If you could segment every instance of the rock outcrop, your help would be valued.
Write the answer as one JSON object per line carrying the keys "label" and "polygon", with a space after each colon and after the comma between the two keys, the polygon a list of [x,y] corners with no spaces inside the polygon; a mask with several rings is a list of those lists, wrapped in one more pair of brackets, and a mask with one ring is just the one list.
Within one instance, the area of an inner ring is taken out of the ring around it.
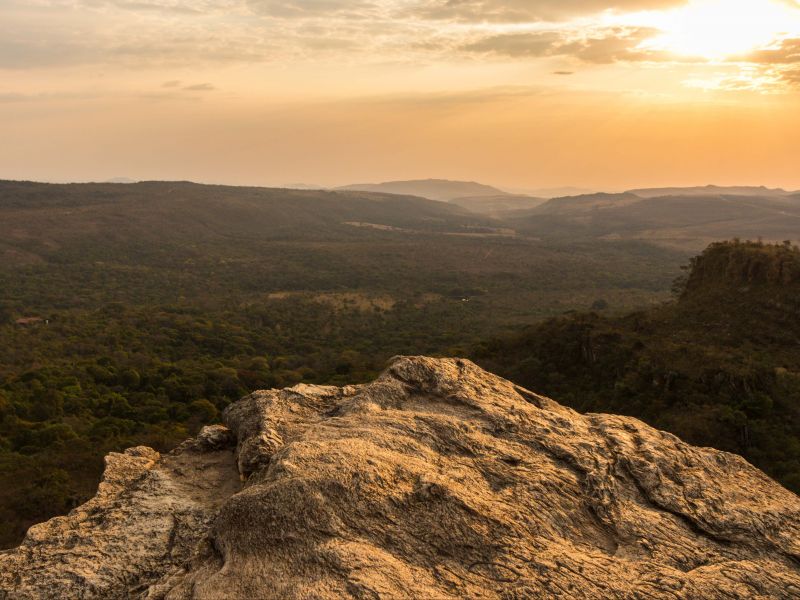
{"label": "rock outcrop", "polygon": [[232,405],[225,413],[226,427],[212,426],[165,457],[145,447],[110,455],[97,497],[66,516],[32,527],[20,548],[0,554],[0,598],[284,599],[331,598],[519,599],[524,598],[800,598],[800,499],[737,456],[691,446],[628,417],[582,415],[485,372],[468,361],[399,357],[379,379],[368,385],[339,388],[301,385],[286,390],[257,392]]}

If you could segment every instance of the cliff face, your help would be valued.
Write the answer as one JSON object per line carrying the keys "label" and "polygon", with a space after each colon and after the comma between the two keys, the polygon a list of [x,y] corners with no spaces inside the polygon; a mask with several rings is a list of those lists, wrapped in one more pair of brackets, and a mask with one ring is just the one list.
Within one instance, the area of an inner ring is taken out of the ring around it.
{"label": "cliff face", "polygon": [[755,285],[766,286],[791,286],[800,283],[800,252],[797,247],[788,242],[781,245],[734,241],[732,242],[719,242],[712,244],[700,255],[692,259],[690,273],[685,287],[688,294],[720,286],[739,288]]}
{"label": "cliff face", "polygon": [[68,515],[31,528],[22,547],[0,555],[0,598],[90,598],[202,599],[238,598],[652,598],[800,598],[800,500],[737,456],[689,446],[634,419],[603,415],[581,415],[483,371],[468,361],[401,357],[373,384],[340,388],[308,386],[254,393],[227,409],[224,427],[209,428],[165,457],[143,447],[110,456],[97,497]]}

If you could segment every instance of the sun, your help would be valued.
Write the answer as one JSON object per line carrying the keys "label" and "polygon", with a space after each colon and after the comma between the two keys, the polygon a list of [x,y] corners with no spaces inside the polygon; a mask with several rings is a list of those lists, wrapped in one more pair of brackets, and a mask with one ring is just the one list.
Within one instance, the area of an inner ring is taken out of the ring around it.
{"label": "sun", "polygon": [[692,0],[686,5],[678,9],[653,14],[649,24],[661,32],[643,44],[646,49],[664,51],[683,56],[712,60],[744,55],[750,52],[773,44],[785,37],[800,32],[800,9],[791,7],[787,0]]}

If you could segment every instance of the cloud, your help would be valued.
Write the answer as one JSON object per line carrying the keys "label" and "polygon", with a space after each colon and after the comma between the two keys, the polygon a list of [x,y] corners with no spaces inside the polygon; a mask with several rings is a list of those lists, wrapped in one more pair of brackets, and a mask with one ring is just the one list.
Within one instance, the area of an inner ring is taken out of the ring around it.
{"label": "cloud", "polygon": [[214,91],[217,89],[214,85],[207,83],[197,84],[185,86],[182,89],[185,91],[203,92]]}
{"label": "cloud", "polygon": [[707,81],[694,82],[700,87],[733,91],[750,89],[766,93],[779,93],[795,90],[800,90],[800,39],[794,38],[787,38],[772,47],[759,50],[743,56],[731,57],[728,62],[740,65],[740,70],[737,75],[721,77]]}
{"label": "cloud", "polygon": [[800,63],[800,39],[785,39],[776,47],[768,49],[763,49],[744,57],[746,61],[764,64],[787,64]]}
{"label": "cloud", "polygon": [[787,89],[792,90],[800,90],[800,66],[790,65],[782,65],[774,67],[769,67],[763,70],[764,77],[770,79],[773,83],[769,91],[780,92]]}
{"label": "cloud", "polygon": [[780,76],[783,82],[787,83],[786,84],[800,88],[800,68],[792,68],[790,69],[786,69],[781,71]]}
{"label": "cloud", "polygon": [[35,27],[30,30],[19,30],[10,24],[0,22],[0,69],[59,68],[86,65],[113,65],[119,68],[141,68],[188,66],[206,64],[260,62],[276,55],[278,48],[276,44],[259,40],[250,40],[225,32],[214,33],[194,28],[176,29],[160,26],[142,27],[122,32],[119,24],[115,23],[99,30],[62,29],[50,30]]}
{"label": "cloud", "polygon": [[213,65],[217,63],[251,63],[275,60],[287,60],[312,53],[317,56],[358,48],[372,37],[385,35],[393,25],[376,26],[365,20],[369,15],[365,12],[356,20],[356,8],[365,10],[373,5],[366,2],[337,0],[160,0],[125,1],[117,0],[35,0],[29,3],[8,0],[8,5],[0,0],[0,69],[62,68],[85,65],[101,65],[138,69]]}
{"label": "cloud", "polygon": [[514,58],[527,57],[568,56],[589,63],[601,64],[625,61],[653,60],[657,54],[637,49],[643,40],[653,36],[656,32],[647,28],[623,28],[615,27],[588,34],[572,31],[557,31],[507,34],[489,36],[462,47],[465,51],[487,53]]}
{"label": "cloud", "polygon": [[205,14],[202,8],[193,6],[186,3],[142,2],[132,2],[121,1],[117,2],[106,2],[105,5],[111,5],[118,8],[135,12],[152,12],[170,14],[181,16],[197,16]]}
{"label": "cloud", "polygon": [[589,15],[604,11],[633,11],[663,9],[684,5],[687,0],[540,0],[536,1],[526,0],[427,0],[413,5],[406,12],[430,19],[452,19],[468,22],[511,22],[556,21],[581,15]]}
{"label": "cloud", "polygon": [[391,110],[398,109],[404,110],[413,109],[448,111],[460,110],[472,106],[479,106],[511,101],[517,99],[522,100],[542,95],[546,92],[545,88],[530,86],[499,86],[495,87],[442,93],[420,93],[401,95],[394,94],[390,96],[368,98],[362,102],[371,107],[383,107]]}
{"label": "cloud", "polygon": [[375,3],[364,0],[247,0],[246,5],[256,13],[277,17],[290,18],[315,17],[330,17],[334,16],[348,18],[366,18],[378,8]]}
{"label": "cloud", "polygon": [[[451,65],[464,62],[465,56],[483,55],[507,62],[534,62],[543,58],[567,59],[555,65],[542,62],[545,69],[560,68],[555,74],[570,75],[577,65],[647,62],[676,63],[690,60],[645,47],[644,41],[656,36],[656,30],[631,25],[629,17],[593,18],[603,11],[632,11],[669,8],[685,4],[687,0],[0,0],[0,69],[64,69],[89,65],[116,71],[169,69],[175,76],[184,68],[198,69],[195,76],[221,82],[215,74],[200,75],[203,68],[214,69],[226,64],[319,65],[341,65],[345,68],[381,65]],[[800,39],[787,39],[772,47],[730,60],[748,65],[761,65],[781,81],[791,81],[789,66],[800,63]],[[212,91],[175,81],[163,85],[184,92]],[[628,23],[624,26],[612,26],[607,23]]]}
{"label": "cloud", "polygon": [[77,100],[81,101],[99,99],[102,95],[95,93],[67,92],[43,92],[39,93],[0,93],[0,104],[21,103],[28,104],[34,102],[59,102],[73,100]]}
{"label": "cloud", "polygon": [[602,64],[625,61],[635,61],[654,60],[659,54],[638,49],[641,42],[655,35],[656,31],[648,28],[614,28],[605,31],[600,35],[590,36],[584,39],[562,45],[558,49],[559,54],[574,56],[584,62]]}
{"label": "cloud", "polygon": [[462,22],[523,22],[561,19],[607,11],[625,11],[669,8],[685,4],[687,0],[196,0],[55,0],[50,0],[50,5],[93,7],[110,7],[132,11],[170,13],[177,15],[198,15],[241,10],[245,8],[255,14],[279,18],[325,18],[366,19],[380,17],[400,17],[416,21],[435,20],[456,20]]}
{"label": "cloud", "polygon": [[504,34],[488,36],[464,46],[463,49],[470,52],[489,53],[513,57],[537,57],[553,55],[564,41],[564,35],[559,32],[531,32],[525,33]]}

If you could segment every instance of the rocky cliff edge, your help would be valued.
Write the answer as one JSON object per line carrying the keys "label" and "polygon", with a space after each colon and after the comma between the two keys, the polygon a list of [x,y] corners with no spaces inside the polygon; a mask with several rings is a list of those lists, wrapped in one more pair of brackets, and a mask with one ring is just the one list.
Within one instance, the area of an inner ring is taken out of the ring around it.
{"label": "rocky cliff edge", "polygon": [[223,426],[209,427],[165,456],[143,446],[107,456],[105,475],[95,498],[66,515],[32,527],[21,547],[0,554],[0,598],[206,599],[475,598],[800,598],[800,499],[737,456],[692,446],[629,417],[582,415],[488,373],[466,360],[400,357],[372,384],[340,388],[300,385],[289,389],[257,392],[228,407]]}

